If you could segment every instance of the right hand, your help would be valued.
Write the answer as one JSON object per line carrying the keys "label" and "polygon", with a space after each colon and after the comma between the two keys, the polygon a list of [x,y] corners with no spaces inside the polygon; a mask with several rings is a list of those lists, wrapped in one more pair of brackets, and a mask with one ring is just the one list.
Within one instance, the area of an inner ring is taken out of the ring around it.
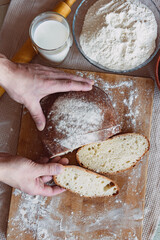
{"label": "right hand", "polygon": [[37,127],[40,131],[44,129],[45,125],[45,117],[41,108],[40,104],[40,100],[44,97],[50,94],[59,92],[78,91],[87,91],[91,90],[94,83],[94,81],[89,79],[80,77],[72,74],[66,73],[55,68],[48,67],[37,64],[17,64],[10,61],[2,55],[0,55],[0,83],[10,96],[11,98],[20,103],[25,105],[30,112],[35,122]]}

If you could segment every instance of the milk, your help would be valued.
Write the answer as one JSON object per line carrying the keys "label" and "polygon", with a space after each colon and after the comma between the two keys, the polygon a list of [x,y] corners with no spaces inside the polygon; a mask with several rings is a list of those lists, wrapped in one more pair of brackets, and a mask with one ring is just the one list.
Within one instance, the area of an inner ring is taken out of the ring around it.
{"label": "milk", "polygon": [[51,50],[56,49],[60,47],[67,41],[68,35],[69,34],[66,27],[61,23],[57,21],[53,20],[48,20],[40,24],[39,25],[36,29],[34,35],[34,40],[37,45],[41,48],[48,50]]}
{"label": "milk", "polygon": [[67,55],[72,44],[72,39],[70,33],[69,27],[65,26],[62,22],[52,19],[45,19],[47,20],[41,22],[35,26],[34,27],[34,31],[32,34],[32,38],[34,42],[34,46],[42,56],[51,61],[57,64],[62,62],[65,58]]}

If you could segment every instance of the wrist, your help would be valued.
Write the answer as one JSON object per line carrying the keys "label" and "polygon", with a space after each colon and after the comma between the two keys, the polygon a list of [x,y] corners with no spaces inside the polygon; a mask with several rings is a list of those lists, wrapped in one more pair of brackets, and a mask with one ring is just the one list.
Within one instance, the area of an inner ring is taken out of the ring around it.
{"label": "wrist", "polygon": [[6,165],[3,159],[1,157],[0,160],[0,182],[5,182],[6,169]]}
{"label": "wrist", "polygon": [[13,77],[13,74],[16,68],[16,64],[12,62],[6,58],[5,57],[1,57],[1,54],[0,57],[0,86],[4,88],[6,90],[9,85],[10,81]]}

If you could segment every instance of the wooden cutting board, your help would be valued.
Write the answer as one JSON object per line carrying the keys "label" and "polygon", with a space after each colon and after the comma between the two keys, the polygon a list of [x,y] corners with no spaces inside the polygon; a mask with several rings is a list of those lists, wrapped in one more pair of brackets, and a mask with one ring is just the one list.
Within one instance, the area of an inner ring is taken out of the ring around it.
{"label": "wooden cutting board", "polygon": [[[120,174],[109,176],[117,182],[120,188],[120,193],[115,197],[96,199],[87,199],[76,196],[70,192],[66,192],[58,196],[52,198],[48,198],[39,196],[34,197],[20,192],[19,190],[13,190],[12,195],[9,215],[9,219],[7,239],[29,240],[33,239],[44,240],[58,240],[62,239],[73,240],[115,240],[140,240],[142,233],[142,225],[144,208],[148,155],[146,155],[137,166],[132,169]],[[152,107],[153,100],[154,84],[152,79],[92,72],[87,72],[71,70],[64,70],[82,76],[86,76],[95,80],[95,84],[104,90],[109,96],[115,109],[119,123],[122,127],[122,132],[139,132],[150,138]],[[32,159],[36,161],[40,156],[44,156],[45,152],[39,139],[37,131],[28,111],[24,109],[22,117],[22,121],[18,149],[18,154]],[[71,164],[76,164],[75,157],[75,152],[67,155]]]}

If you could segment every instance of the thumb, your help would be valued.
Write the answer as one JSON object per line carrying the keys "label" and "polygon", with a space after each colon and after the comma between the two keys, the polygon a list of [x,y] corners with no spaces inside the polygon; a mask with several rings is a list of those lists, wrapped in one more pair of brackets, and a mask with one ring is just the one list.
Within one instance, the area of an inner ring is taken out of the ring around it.
{"label": "thumb", "polygon": [[38,164],[38,170],[37,168],[39,176],[50,176],[57,175],[63,172],[64,168],[64,166],[60,164],[56,163],[49,163],[45,164]]}
{"label": "thumb", "polygon": [[29,105],[28,103],[27,106],[26,106],[30,113],[33,119],[34,120],[37,127],[39,131],[42,131],[44,129],[45,125],[45,117],[42,110],[40,103],[35,101],[35,100]]}

